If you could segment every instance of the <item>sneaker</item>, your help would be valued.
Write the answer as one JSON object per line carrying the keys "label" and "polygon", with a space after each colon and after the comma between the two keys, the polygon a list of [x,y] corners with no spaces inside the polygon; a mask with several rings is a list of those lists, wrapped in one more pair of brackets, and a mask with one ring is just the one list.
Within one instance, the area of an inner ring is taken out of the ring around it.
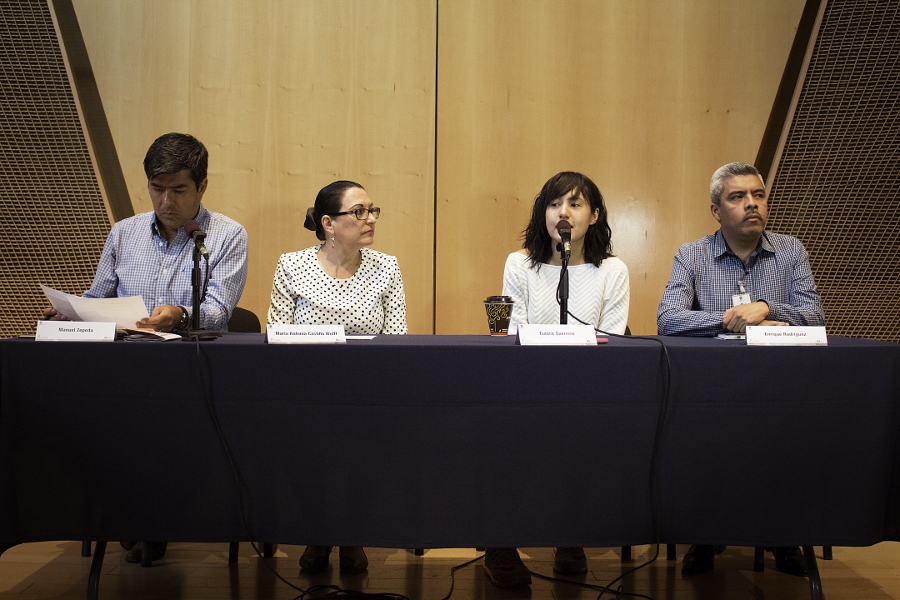
{"label": "sneaker", "polygon": [[516,548],[486,548],[483,567],[486,575],[495,586],[505,588],[526,586],[531,584],[531,574],[522,561]]}
{"label": "sneaker", "polygon": [[554,561],[553,572],[565,575],[577,575],[587,573],[587,568],[586,557],[582,547],[572,547],[570,548],[556,548],[554,551]]}

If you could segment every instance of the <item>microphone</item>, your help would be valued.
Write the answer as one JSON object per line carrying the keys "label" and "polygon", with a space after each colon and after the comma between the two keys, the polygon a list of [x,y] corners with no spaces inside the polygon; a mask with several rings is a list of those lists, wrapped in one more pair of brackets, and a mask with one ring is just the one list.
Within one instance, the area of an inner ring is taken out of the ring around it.
{"label": "microphone", "polygon": [[561,238],[561,248],[560,250],[566,260],[570,257],[571,249],[571,225],[567,220],[563,219],[557,223],[556,228]]}
{"label": "microphone", "polygon": [[206,234],[195,220],[192,219],[185,222],[184,227],[186,233],[191,236],[199,253],[203,256],[208,258],[208,252],[204,243]]}

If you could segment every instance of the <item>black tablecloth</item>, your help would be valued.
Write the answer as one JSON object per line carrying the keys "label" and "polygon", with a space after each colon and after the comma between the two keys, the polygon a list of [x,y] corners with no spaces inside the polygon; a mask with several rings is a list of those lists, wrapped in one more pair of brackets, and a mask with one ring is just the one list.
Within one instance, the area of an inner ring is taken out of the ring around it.
{"label": "black tablecloth", "polygon": [[650,339],[617,339],[596,347],[520,347],[512,339],[483,336],[384,336],[337,345],[266,345],[261,334],[231,334],[200,344],[181,342],[49,343],[20,340],[0,340],[0,546],[55,539],[159,539],[213,542],[253,538],[286,543],[401,547],[604,546],[653,542],[789,543],[863,545],[898,537],[896,490],[900,344],[830,338],[828,348],[761,348],[717,340],[662,338],[667,348]]}

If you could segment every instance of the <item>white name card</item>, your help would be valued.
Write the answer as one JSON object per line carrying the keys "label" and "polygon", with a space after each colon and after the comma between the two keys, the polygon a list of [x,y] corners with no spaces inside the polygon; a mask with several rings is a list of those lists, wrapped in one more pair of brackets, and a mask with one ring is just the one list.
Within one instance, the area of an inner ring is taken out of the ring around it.
{"label": "white name card", "polygon": [[43,321],[37,321],[37,326],[35,338],[38,341],[114,341],[116,332],[116,322],[62,321]]}
{"label": "white name card", "polygon": [[579,324],[556,325],[548,324],[519,324],[517,331],[518,343],[522,345],[597,345],[595,329],[591,326]]}
{"label": "white name card", "polygon": [[266,324],[267,343],[305,344],[347,343],[343,325],[313,325],[291,324]]}
{"label": "white name card", "polygon": [[827,334],[824,326],[747,326],[746,331],[746,345],[766,345],[793,346],[804,345],[827,346]]}

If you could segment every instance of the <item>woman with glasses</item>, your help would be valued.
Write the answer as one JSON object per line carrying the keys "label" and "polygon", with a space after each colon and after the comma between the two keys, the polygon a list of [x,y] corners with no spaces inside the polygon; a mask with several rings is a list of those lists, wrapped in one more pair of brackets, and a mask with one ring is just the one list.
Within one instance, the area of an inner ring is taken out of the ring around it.
{"label": "woman with glasses", "polygon": [[[376,223],[381,211],[375,207],[362,185],[349,181],[336,181],[321,189],[312,208],[308,210],[304,227],[315,232],[321,243],[305,250],[283,254],[276,267],[267,322],[271,324],[342,324],[347,334],[407,334],[405,298],[401,274],[396,258],[367,248],[373,243]],[[331,546],[308,546],[300,559],[300,567],[307,572],[312,573],[327,570]],[[361,572],[367,568],[368,560],[362,547],[340,547],[340,571],[351,573]]]}
{"label": "woman with glasses", "polygon": [[[524,233],[523,249],[509,255],[505,264],[502,294],[514,300],[510,329],[519,324],[558,324],[561,320],[560,300],[558,295],[564,250],[569,252],[567,271],[569,283],[567,323],[586,323],[601,331],[624,335],[627,323],[630,291],[627,266],[611,253],[611,230],[607,221],[607,213],[600,190],[587,176],[574,172],[563,172],[549,178],[535,199],[530,221]],[[497,587],[515,587],[531,584],[531,575],[514,548],[486,548],[484,566],[485,574]],[[581,547],[555,548],[553,571],[563,575],[577,575],[587,572],[586,555]],[[567,249],[560,231],[562,222],[562,230],[568,230]]]}

